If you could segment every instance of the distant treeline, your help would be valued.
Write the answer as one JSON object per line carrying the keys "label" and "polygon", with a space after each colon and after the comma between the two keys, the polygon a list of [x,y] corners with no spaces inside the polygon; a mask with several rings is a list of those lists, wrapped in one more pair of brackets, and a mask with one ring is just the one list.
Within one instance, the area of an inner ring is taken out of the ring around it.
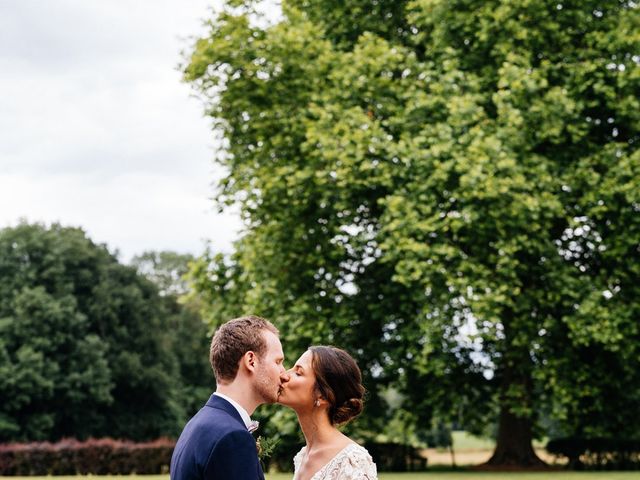
{"label": "distant treeline", "polygon": [[[123,265],[104,245],[94,244],[80,228],[23,223],[0,231],[0,442],[44,440],[53,441],[63,438],[109,437],[145,440],[177,435],[188,417],[201,405],[213,389],[213,379],[207,363],[207,330],[195,309],[177,302],[180,289],[180,269],[185,270],[189,257],[172,254],[156,255],[148,253],[133,260],[134,266]],[[175,277],[174,288],[160,282]]]}

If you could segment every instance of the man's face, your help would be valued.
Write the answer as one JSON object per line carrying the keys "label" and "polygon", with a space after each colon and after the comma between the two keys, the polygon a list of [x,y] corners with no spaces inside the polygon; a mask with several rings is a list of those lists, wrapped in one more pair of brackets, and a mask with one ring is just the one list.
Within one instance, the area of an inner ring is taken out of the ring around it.
{"label": "man's face", "polygon": [[258,358],[257,362],[255,387],[257,392],[262,399],[264,403],[276,403],[282,383],[287,381],[288,377],[283,365],[284,356],[281,344],[279,338],[273,333],[267,330],[263,330],[262,334],[265,339],[267,347],[266,352],[262,358]]}

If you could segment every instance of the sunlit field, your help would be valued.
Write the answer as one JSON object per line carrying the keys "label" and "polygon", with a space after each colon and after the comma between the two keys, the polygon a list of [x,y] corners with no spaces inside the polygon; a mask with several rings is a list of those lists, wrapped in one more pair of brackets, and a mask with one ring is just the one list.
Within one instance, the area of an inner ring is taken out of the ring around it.
{"label": "sunlit field", "polygon": [[[489,460],[494,450],[495,444],[494,440],[477,437],[465,431],[453,431],[452,434],[455,464],[464,467],[481,464]],[[443,466],[452,467],[452,456],[449,449],[439,448],[429,448],[423,450],[422,453],[428,460],[428,466]],[[547,441],[534,441],[533,445],[538,456],[550,465],[561,467],[566,464],[566,458],[553,456],[544,449]]]}

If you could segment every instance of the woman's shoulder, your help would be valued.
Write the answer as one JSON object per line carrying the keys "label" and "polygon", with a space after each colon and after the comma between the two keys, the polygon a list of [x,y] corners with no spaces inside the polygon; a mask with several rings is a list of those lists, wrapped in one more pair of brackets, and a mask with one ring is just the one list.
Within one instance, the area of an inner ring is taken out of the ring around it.
{"label": "woman's shoulder", "polygon": [[367,452],[366,448],[357,443],[353,441],[349,442],[345,448],[346,449],[344,450],[349,449],[356,454],[367,455],[365,456],[370,456],[368,450]]}
{"label": "woman's shoulder", "polygon": [[345,476],[339,478],[368,479],[373,480],[377,478],[377,471],[376,466],[367,450],[363,447],[356,443],[351,443],[344,448],[340,455],[342,457],[339,462],[341,466],[341,473]]}
{"label": "woman's shoulder", "polygon": [[366,460],[373,463],[372,458],[366,448],[352,441],[343,451],[348,454],[349,458],[361,459]]}
{"label": "woman's shoulder", "polygon": [[296,470],[298,469],[302,458],[307,447],[303,446],[297,453],[293,458],[294,468]]}

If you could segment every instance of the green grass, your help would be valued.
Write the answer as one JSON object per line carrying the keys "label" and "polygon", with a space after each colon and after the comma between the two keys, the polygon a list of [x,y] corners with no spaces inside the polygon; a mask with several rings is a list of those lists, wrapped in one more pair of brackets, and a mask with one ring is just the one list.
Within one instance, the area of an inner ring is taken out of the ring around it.
{"label": "green grass", "polygon": [[[467,480],[485,479],[508,480],[608,480],[640,480],[640,472],[559,472],[537,473],[510,473],[476,472],[434,472],[420,473],[383,473],[379,474],[379,480]],[[124,476],[68,476],[46,477],[0,477],[3,480],[80,480],[84,478],[88,480],[123,480],[124,478],[144,480],[170,480],[168,475],[133,475],[128,477]],[[292,474],[266,474],[266,480],[292,480]]]}
{"label": "green grass", "polygon": [[[601,480],[640,480],[640,472],[568,472],[538,473],[518,473],[468,472],[463,473],[451,472],[426,472],[424,473],[383,473],[379,474],[379,480],[467,480],[484,479],[507,480]],[[292,480],[292,474],[272,474],[266,476],[266,480]]]}

